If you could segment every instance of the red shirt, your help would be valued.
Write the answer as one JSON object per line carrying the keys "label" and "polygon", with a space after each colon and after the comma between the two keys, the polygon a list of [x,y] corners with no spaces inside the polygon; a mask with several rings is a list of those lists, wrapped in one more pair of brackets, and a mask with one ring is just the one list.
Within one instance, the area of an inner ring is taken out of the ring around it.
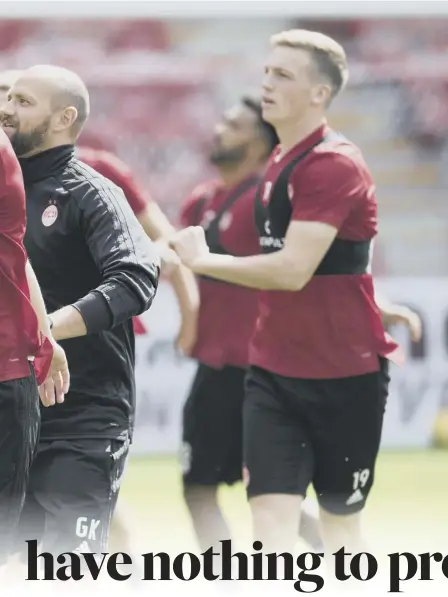
{"label": "red shirt", "polygon": [[[137,217],[145,210],[151,198],[136,182],[129,167],[117,157],[111,153],[103,150],[97,150],[85,147],[77,147],[76,152],[79,159],[102,175],[110,180],[123,190],[125,196],[132,210]],[[134,332],[138,335],[142,335],[148,332],[140,317],[133,317]]]}
{"label": "red shirt", "polygon": [[96,150],[84,147],[77,147],[76,152],[78,158],[122,189],[129,204],[136,216],[145,210],[151,198],[136,182],[128,166],[113,154],[103,150]]}
{"label": "red shirt", "polygon": [[[197,340],[192,355],[200,362],[212,367],[219,368],[227,366],[247,367],[250,340],[253,334],[257,314],[258,292],[240,286],[224,283],[199,276],[200,307],[199,311]],[[252,185],[250,178],[232,189],[225,189],[220,183],[214,182],[199,186],[182,207],[181,220],[183,226],[202,225],[207,231],[208,223],[213,220],[230,197],[238,196],[235,202],[223,213],[218,226],[219,232],[219,243],[226,253],[237,256],[247,256],[259,253],[257,232],[254,219],[254,201],[257,181],[252,176]]]}
{"label": "red shirt", "polygon": [[26,209],[24,185],[20,166],[8,139],[4,132],[0,129],[0,340],[0,382],[29,377],[30,373],[30,357],[35,357],[35,367],[38,384],[43,382],[49,370],[53,350],[47,339],[41,342],[36,314],[30,302],[30,294],[26,274],[27,255],[23,243],[26,226]]}
{"label": "red shirt", "polygon": [[[251,348],[250,360],[252,364],[284,376],[298,378],[338,378],[358,375],[379,370],[378,356],[389,356],[398,347],[384,332],[380,313],[375,303],[372,275],[315,275],[300,292],[266,291],[260,292],[259,315]],[[289,178],[288,195],[292,205],[292,220],[326,223],[338,229],[338,239],[360,241],[372,239],[377,235],[377,206],[373,181],[359,149],[346,140],[339,138],[321,142],[295,166]],[[261,188],[263,200],[268,203],[277,178],[289,161],[299,156],[331,130],[326,127],[321,127],[306,139],[294,147],[283,158],[278,159],[280,148],[276,149],[271,157]]]}

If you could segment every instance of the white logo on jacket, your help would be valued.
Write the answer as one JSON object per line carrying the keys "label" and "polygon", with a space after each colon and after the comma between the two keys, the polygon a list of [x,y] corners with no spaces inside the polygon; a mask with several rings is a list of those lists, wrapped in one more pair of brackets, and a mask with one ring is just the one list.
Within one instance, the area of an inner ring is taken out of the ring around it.
{"label": "white logo on jacket", "polygon": [[52,225],[57,220],[58,214],[58,210],[56,206],[57,205],[49,205],[44,211],[42,215],[42,224],[46,227],[48,227]]}

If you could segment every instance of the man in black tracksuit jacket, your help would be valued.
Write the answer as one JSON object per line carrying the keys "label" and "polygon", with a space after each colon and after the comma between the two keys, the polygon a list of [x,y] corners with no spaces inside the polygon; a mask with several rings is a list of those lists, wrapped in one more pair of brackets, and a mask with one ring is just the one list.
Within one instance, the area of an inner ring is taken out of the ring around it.
{"label": "man in black tracksuit jacket", "polygon": [[68,551],[99,552],[106,550],[109,527],[132,435],[135,408],[133,316],[141,314],[150,307],[156,292],[159,274],[159,260],[154,248],[134,216],[120,188],[74,157],[74,145],[89,112],[88,93],[83,83],[74,73],[54,67],[33,67],[21,75],[10,90],[7,103],[2,107],[2,125],[20,159],[26,190],[28,223],[25,245],[42,289],[54,336],[65,349],[71,374],[70,389],[63,403],[42,410],[41,433],[38,452],[31,470],[30,484],[21,522],[18,550],[23,551],[27,547],[25,541],[33,539],[43,540],[43,549],[56,554]]}

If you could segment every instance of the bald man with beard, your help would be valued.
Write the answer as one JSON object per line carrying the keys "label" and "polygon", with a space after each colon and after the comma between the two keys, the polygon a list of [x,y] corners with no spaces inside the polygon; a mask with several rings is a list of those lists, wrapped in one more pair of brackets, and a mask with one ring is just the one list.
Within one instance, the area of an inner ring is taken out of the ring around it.
{"label": "bald man with beard", "polygon": [[158,286],[160,262],[157,252],[130,208],[121,189],[76,158],[74,146],[89,115],[89,94],[83,82],[74,72],[54,66],[37,66],[21,72],[8,92],[7,102],[1,108],[1,122],[21,165],[26,191],[28,221],[25,246],[40,284],[50,318],[53,336],[65,350],[72,374],[70,391],[64,402],[49,409],[42,408],[42,425],[38,451],[31,471],[28,491],[21,519],[17,550],[24,551],[28,539],[42,541],[44,550],[56,554],[64,552],[105,552],[110,525],[133,432],[135,405],[133,317],[141,314],[150,308]]}
{"label": "bald man with beard", "polygon": [[[172,234],[174,229],[162,210],[147,191],[138,184],[129,168],[116,156],[106,151],[99,151],[77,144],[75,155],[83,162],[107,178],[122,189],[130,206],[149,238],[154,241],[161,241]],[[177,298],[181,317],[180,328],[176,340],[176,346],[181,353],[188,355],[194,343],[196,335],[196,322],[199,296],[196,281],[190,270],[178,266],[179,260],[175,254],[162,244],[160,255],[163,273],[169,279]],[[109,543],[111,551],[123,551],[130,554],[134,553],[132,528],[137,525],[133,522],[131,510],[119,500],[110,526]],[[0,106],[7,102],[9,91],[21,73],[20,69],[0,72]],[[140,318],[134,317],[134,334],[144,334],[147,330]]]}
{"label": "bald man with beard", "polygon": [[[168,246],[164,241],[174,233],[175,229],[165,214],[149,192],[138,183],[127,164],[109,151],[94,149],[81,144],[76,146],[76,157],[122,189],[130,206],[144,230],[150,239],[157,242],[163,273],[170,283],[176,296],[181,316],[180,327],[175,343],[178,350],[185,356],[189,356],[196,339],[197,318],[199,302],[199,293],[195,278],[191,271],[181,266],[179,258]],[[22,72],[18,70],[7,70],[0,73],[0,106],[6,102],[9,91]],[[134,329],[136,334],[145,334],[147,330],[140,318],[134,318]]]}

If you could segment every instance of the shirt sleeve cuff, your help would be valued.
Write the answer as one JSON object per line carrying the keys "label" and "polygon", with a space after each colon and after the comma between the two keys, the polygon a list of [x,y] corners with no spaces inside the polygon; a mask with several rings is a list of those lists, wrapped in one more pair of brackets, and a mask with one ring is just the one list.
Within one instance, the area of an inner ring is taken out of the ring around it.
{"label": "shirt sleeve cuff", "polygon": [[79,311],[84,321],[88,334],[93,334],[110,329],[112,322],[112,316],[108,305],[104,297],[99,292],[92,292],[72,305],[76,309]]}

